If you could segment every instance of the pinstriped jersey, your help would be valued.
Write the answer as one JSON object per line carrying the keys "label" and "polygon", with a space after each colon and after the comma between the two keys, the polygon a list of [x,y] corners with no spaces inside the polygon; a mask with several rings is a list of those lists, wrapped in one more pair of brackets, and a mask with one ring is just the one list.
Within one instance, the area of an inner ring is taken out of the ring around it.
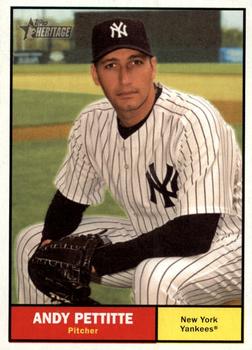
{"label": "pinstriped jersey", "polygon": [[125,139],[119,133],[116,111],[107,99],[103,99],[87,106],[75,121],[69,136],[68,152],[56,178],[56,186],[64,196],[76,202],[91,205],[99,204],[103,199],[104,191],[107,187],[114,197],[125,210],[137,234],[145,233],[163,225],[168,221],[182,215],[205,213],[222,213],[214,239],[240,232],[241,228],[242,179],[240,150],[236,142],[233,130],[210,103],[203,98],[175,91],[159,84],[162,91],[146,121],[135,132]]}

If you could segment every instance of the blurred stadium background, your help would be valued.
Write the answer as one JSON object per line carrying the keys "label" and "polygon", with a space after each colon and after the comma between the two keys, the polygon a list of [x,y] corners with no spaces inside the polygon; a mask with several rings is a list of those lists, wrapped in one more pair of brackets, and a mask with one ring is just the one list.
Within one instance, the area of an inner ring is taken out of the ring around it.
{"label": "blurred stadium background", "polygon": [[[171,87],[205,97],[218,107],[226,120],[234,126],[240,145],[242,145],[243,101],[243,34],[242,11],[200,10],[126,10],[70,10],[64,9],[55,11],[48,9],[35,10],[13,9],[13,64],[12,119],[13,134],[12,143],[12,233],[13,240],[12,265],[12,302],[17,303],[15,280],[15,239],[19,231],[26,226],[42,221],[51,198],[55,190],[52,182],[66,151],[67,135],[72,122],[80,110],[88,103],[100,97],[103,92],[93,84],[89,72],[89,64],[91,57],[90,39],[92,27],[96,22],[119,15],[139,18],[144,21],[152,43],[153,50],[158,58],[158,80]],[[27,27],[31,18],[34,24],[36,20],[42,20],[51,26],[71,26],[73,31],[70,39],[42,38],[24,39]],[[130,290],[108,288],[95,285],[93,289],[93,296],[105,304],[130,304]],[[107,191],[104,203],[88,210],[87,215],[125,215]],[[223,19],[225,13],[230,20],[227,27]],[[232,16],[239,20],[232,23]]]}

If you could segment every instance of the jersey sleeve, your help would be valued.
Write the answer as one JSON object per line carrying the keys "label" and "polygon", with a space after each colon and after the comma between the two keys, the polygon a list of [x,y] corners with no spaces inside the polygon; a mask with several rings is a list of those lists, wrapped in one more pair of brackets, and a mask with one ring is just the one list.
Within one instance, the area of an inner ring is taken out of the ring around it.
{"label": "jersey sleeve", "polygon": [[55,179],[55,184],[58,190],[67,198],[71,200],[82,204],[91,205],[99,204],[103,200],[104,190],[104,183],[94,166],[95,162],[94,158],[92,156],[92,145],[88,122],[86,116],[82,117],[80,116],[75,122],[70,132],[68,143],[68,151],[64,161]]}
{"label": "jersey sleeve", "polygon": [[234,207],[235,177],[235,170],[238,165],[238,155],[236,142],[232,128],[227,124],[216,109],[209,104],[203,107],[192,110],[185,114],[181,121],[183,131],[179,144],[177,153],[178,183],[178,200],[176,208],[177,215],[202,214],[213,213],[228,214],[232,215],[237,214]]}

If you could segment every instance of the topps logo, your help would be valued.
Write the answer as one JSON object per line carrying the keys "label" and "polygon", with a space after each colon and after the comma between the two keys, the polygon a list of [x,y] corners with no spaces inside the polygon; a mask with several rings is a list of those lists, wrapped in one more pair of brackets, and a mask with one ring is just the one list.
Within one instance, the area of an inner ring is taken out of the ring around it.
{"label": "topps logo", "polygon": [[30,19],[28,25],[24,26],[19,26],[25,31],[24,40],[28,39],[43,38],[50,38],[65,39],[70,38],[72,30],[72,26],[50,26],[47,21],[36,19],[34,23],[32,19]]}

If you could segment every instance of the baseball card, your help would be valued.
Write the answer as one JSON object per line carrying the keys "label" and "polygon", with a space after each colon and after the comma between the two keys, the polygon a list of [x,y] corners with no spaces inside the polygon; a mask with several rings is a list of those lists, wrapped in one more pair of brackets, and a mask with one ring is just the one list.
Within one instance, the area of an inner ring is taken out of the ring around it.
{"label": "baseball card", "polygon": [[102,347],[139,349],[196,346],[248,349],[251,345],[250,327],[251,289],[250,257],[251,199],[249,147],[251,142],[250,93],[251,65],[249,61],[251,29],[251,4],[244,0],[235,5],[231,0],[215,2],[208,7],[201,1],[184,1],[178,4],[156,1],[115,3],[111,1],[73,1],[70,5],[64,1],[49,2],[11,1],[2,6],[1,23],[6,23],[1,44],[1,103],[3,134],[1,141],[1,219],[3,226],[2,280],[0,319],[0,349],[61,348],[97,349]]}

